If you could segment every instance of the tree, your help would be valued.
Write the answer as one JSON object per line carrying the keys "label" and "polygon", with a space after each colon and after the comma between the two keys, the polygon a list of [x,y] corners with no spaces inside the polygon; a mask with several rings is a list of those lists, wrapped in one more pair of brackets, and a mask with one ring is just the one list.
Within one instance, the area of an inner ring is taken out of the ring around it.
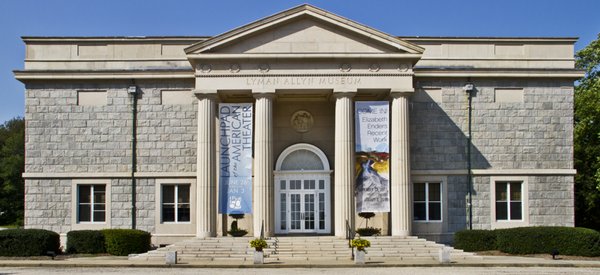
{"label": "tree", "polygon": [[24,203],[24,182],[22,176],[24,169],[24,144],[25,122],[23,118],[14,118],[0,125],[0,225],[13,224],[23,225]]}
{"label": "tree", "polygon": [[585,70],[585,77],[579,80],[575,88],[575,111],[574,144],[575,166],[577,173],[575,180],[575,206],[576,226],[592,228],[600,231],[600,81],[599,77],[600,73],[600,33],[597,39],[576,54],[576,68]]}

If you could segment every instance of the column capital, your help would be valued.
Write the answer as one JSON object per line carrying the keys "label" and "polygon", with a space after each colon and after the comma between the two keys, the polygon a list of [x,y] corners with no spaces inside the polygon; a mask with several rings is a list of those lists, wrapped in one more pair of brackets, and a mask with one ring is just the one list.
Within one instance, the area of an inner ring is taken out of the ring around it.
{"label": "column capital", "polygon": [[334,90],[333,93],[333,97],[336,98],[347,97],[352,98],[356,95],[356,91],[350,91],[338,90]]}
{"label": "column capital", "polygon": [[274,99],[276,96],[275,92],[260,92],[254,93],[253,91],[252,96],[256,99],[265,98],[270,99]]}
{"label": "column capital", "polygon": [[199,99],[204,99],[204,98],[216,100],[218,99],[218,95],[217,90],[204,90],[196,89],[192,91],[195,96]]}
{"label": "column capital", "polygon": [[414,94],[414,89],[391,89],[390,92],[390,96],[394,98],[401,97],[408,97]]}

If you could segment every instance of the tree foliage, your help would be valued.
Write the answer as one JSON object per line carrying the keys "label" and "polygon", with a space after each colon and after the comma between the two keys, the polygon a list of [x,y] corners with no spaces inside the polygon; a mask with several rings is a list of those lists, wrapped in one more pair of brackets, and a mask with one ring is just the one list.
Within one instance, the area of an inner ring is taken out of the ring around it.
{"label": "tree foliage", "polygon": [[577,173],[575,180],[576,218],[576,225],[600,230],[600,78],[600,33],[597,39],[576,54],[576,67],[585,71],[585,77],[579,80],[575,88],[575,117],[574,136],[575,166]]}
{"label": "tree foliage", "polygon": [[23,225],[24,203],[24,182],[21,175],[24,171],[24,144],[25,122],[23,118],[14,118],[0,125],[0,225],[13,224]]}

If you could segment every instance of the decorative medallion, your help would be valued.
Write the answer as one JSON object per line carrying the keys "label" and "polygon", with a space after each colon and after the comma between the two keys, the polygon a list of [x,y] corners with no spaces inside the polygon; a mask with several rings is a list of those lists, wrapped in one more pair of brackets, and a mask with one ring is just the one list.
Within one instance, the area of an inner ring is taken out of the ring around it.
{"label": "decorative medallion", "polygon": [[351,64],[345,63],[340,65],[340,71],[344,72],[348,72],[352,70]]}
{"label": "decorative medallion", "polygon": [[378,72],[380,69],[381,68],[379,64],[375,63],[371,64],[369,67],[369,71],[374,72]]}
{"label": "decorative medallion", "polygon": [[297,132],[304,133],[310,131],[314,123],[313,117],[311,113],[305,110],[299,110],[294,113],[291,117],[290,123],[291,123],[292,128],[294,128]]}
{"label": "decorative medallion", "polygon": [[258,66],[259,71],[262,73],[266,73],[270,71],[270,66],[267,64],[263,63]]}
{"label": "decorative medallion", "polygon": [[235,63],[230,65],[229,70],[232,73],[237,73],[241,70],[241,66],[239,64]]}
{"label": "decorative medallion", "polygon": [[409,66],[410,65],[406,64],[402,63],[404,64],[399,64],[398,69],[399,71],[404,72],[408,71],[409,67]]}
{"label": "decorative medallion", "polygon": [[200,64],[200,71],[203,73],[208,73],[212,70],[212,66],[209,64]]}

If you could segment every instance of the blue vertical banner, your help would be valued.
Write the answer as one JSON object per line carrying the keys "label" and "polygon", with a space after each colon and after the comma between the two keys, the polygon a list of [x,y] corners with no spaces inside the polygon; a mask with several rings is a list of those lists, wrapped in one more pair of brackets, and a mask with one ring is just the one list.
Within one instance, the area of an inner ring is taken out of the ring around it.
{"label": "blue vertical banner", "polygon": [[389,162],[389,102],[385,101],[357,101],[355,104],[355,153],[356,161],[355,165],[356,171],[355,193],[356,199],[356,209],[358,213],[365,212],[390,212]]}
{"label": "blue vertical banner", "polygon": [[219,212],[225,214],[235,214],[252,213],[252,165],[253,127],[252,123],[253,111],[252,103],[221,103],[218,108],[219,120],[219,206]]}

